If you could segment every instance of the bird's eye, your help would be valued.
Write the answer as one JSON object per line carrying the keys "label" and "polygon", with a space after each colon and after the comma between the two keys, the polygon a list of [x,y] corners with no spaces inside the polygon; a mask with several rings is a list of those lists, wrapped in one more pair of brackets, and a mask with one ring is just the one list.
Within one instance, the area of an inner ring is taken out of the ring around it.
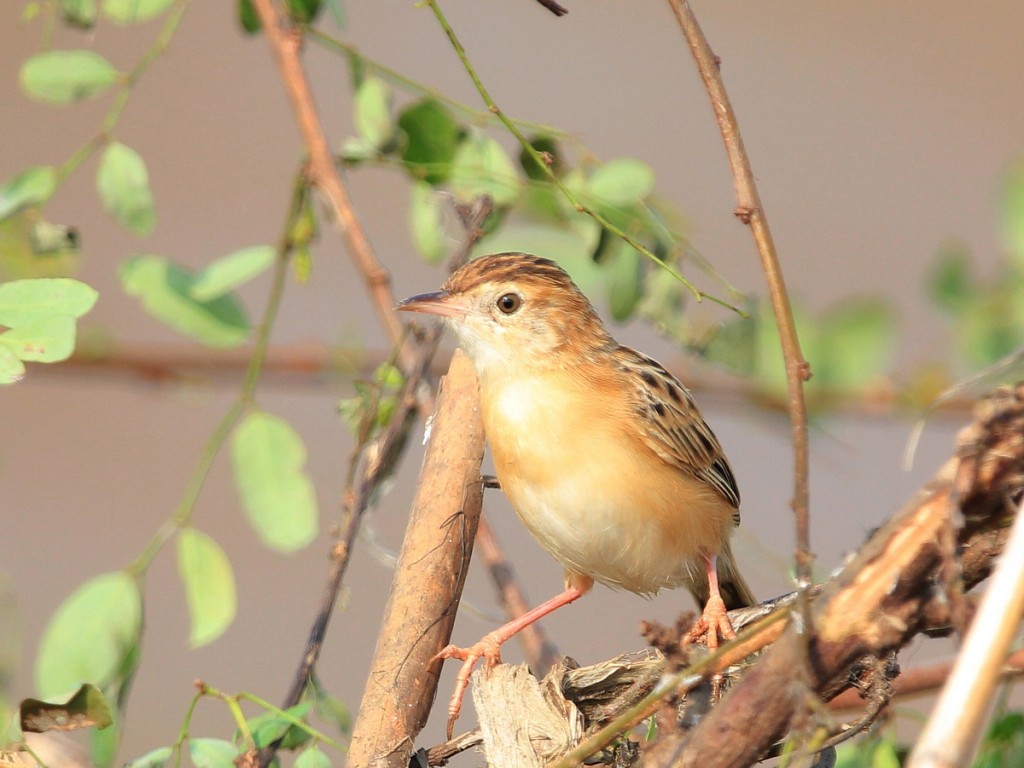
{"label": "bird's eye", "polygon": [[497,306],[502,313],[511,315],[516,312],[522,305],[522,299],[517,293],[505,293],[497,301]]}

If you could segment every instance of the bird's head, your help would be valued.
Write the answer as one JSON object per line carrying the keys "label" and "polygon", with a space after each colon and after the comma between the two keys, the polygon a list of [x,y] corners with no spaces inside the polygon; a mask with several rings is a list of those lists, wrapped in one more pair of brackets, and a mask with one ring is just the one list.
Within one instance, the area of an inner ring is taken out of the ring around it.
{"label": "bird's head", "polygon": [[399,304],[398,309],[442,316],[455,330],[461,344],[482,376],[499,372],[507,373],[517,367],[564,366],[593,350],[614,344],[590,303],[563,269],[548,259],[520,253],[502,253],[479,258],[468,263],[452,274],[439,291],[410,297]]}

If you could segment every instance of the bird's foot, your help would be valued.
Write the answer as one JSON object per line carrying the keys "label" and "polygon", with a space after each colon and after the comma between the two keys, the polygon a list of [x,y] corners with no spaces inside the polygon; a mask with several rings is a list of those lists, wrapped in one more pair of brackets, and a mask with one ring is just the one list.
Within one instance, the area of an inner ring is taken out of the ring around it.
{"label": "bird's foot", "polygon": [[736,633],[731,624],[723,599],[717,594],[710,597],[701,616],[694,624],[681,643],[684,646],[701,641],[712,652],[718,648],[720,639],[726,641],[736,638]]}
{"label": "bird's foot", "polygon": [[455,689],[448,705],[447,737],[451,740],[455,722],[458,718],[474,666],[478,660],[483,659],[486,668],[490,669],[501,662],[500,651],[502,640],[497,633],[491,632],[469,648],[463,648],[449,644],[436,655],[434,659],[462,659],[463,664],[457,676]]}

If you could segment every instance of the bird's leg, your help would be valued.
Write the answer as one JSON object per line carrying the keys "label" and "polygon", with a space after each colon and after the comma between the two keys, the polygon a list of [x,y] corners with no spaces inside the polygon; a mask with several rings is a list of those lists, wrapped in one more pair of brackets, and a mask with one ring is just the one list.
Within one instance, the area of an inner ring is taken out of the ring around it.
{"label": "bird's leg", "polygon": [[486,635],[473,645],[467,648],[461,648],[454,645],[448,645],[436,655],[435,659],[457,658],[464,662],[457,676],[455,688],[448,707],[447,737],[451,739],[454,725],[460,713],[463,700],[475,663],[482,658],[487,669],[500,663],[500,646],[526,627],[563,606],[573,602],[582,596],[583,591],[576,586],[569,586],[564,591]]}
{"label": "bird's leg", "polygon": [[730,622],[724,601],[720,595],[717,568],[717,555],[704,555],[705,565],[709,587],[709,597],[701,617],[694,625],[683,641],[684,645],[689,643],[696,642],[703,638],[708,648],[713,651],[718,648],[720,637],[725,640],[731,640],[737,636]]}

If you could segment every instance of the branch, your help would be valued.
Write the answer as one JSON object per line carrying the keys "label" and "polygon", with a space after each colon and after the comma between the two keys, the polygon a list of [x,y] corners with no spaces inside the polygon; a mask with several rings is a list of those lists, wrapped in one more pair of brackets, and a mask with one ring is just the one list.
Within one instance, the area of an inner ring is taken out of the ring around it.
{"label": "branch", "polygon": [[409,519],[367,683],[352,734],[348,764],[354,767],[397,768],[406,766],[416,736],[425,723],[435,696],[441,664],[434,657],[449,641],[463,587],[480,512],[482,495],[480,465],[485,447],[479,413],[477,383],[470,361],[457,352],[448,375],[442,383],[430,432],[431,436],[421,472],[419,488]]}
{"label": "branch", "polygon": [[876,532],[818,598],[804,639],[792,626],[709,715],[687,735],[679,765],[715,768],[751,765],[802,716],[803,700],[778,694],[793,685],[793,668],[807,662],[811,687],[825,699],[849,685],[849,670],[862,658],[882,659],[923,631],[964,625],[963,589],[971,588],[990,574],[995,556],[1005,542],[1009,523],[1024,491],[1024,384],[1013,389],[1002,388],[978,405],[976,422],[958,435],[957,454],[916,497]]}
{"label": "branch", "polygon": [[[253,0],[253,5],[259,17],[279,69],[309,156],[308,174],[310,182],[321,194],[347,244],[354,263],[360,273],[380,320],[392,343],[396,345],[402,337],[402,324],[394,310],[395,300],[391,290],[389,273],[378,261],[366,236],[334,161],[334,157],[315,108],[312,92],[300,59],[301,37],[299,31],[289,26],[270,0]],[[412,351],[404,349],[399,355],[403,368],[409,371],[412,361]]]}
{"label": "branch", "polygon": [[[792,504],[796,520],[796,565],[798,588],[803,591],[810,585],[812,559],[809,534],[808,450],[807,421],[803,384],[810,376],[810,368],[801,351],[790,304],[778,257],[741,136],[738,123],[720,74],[719,63],[686,0],[669,0],[692,52],[710,98],[723,139],[734,178],[737,203],[736,216],[750,227],[759,253],[767,282],[785,359],[794,455],[794,488]],[[807,600],[801,599],[801,607],[807,619],[808,615]]]}

